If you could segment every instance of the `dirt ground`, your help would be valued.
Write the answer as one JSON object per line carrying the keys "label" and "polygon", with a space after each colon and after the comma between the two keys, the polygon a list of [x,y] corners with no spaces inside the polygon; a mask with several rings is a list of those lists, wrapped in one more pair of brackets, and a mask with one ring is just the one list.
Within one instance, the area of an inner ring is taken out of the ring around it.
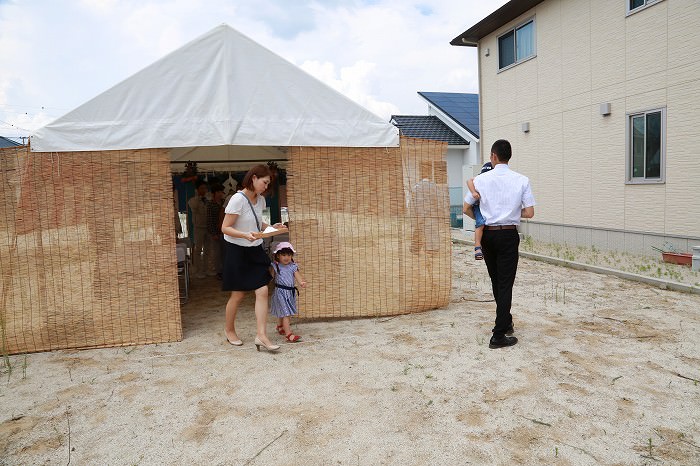
{"label": "dirt ground", "polygon": [[521,340],[515,347],[488,350],[488,340],[495,315],[485,265],[472,259],[471,247],[454,245],[452,303],[446,308],[408,316],[296,323],[295,329],[304,336],[304,343],[284,344],[279,354],[257,353],[253,345],[254,321],[250,299],[239,315],[239,334],[246,343],[241,349],[227,345],[223,333],[225,294],[218,292],[215,280],[195,280],[191,300],[183,309],[184,342],[113,349],[53,352],[9,357],[0,385],[0,464],[98,464],[102,465],[191,464],[230,465],[311,464],[376,465],[550,464],[573,465],[600,464],[700,464],[700,296],[659,289],[606,276],[521,259],[514,295],[515,334]]}

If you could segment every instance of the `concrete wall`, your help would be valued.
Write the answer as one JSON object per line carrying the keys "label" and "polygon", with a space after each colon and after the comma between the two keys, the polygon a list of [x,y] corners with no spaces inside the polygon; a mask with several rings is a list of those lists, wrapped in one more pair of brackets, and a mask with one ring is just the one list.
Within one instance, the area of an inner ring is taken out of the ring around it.
{"label": "concrete wall", "polygon": [[[617,239],[620,232],[642,232],[660,238],[700,238],[700,111],[700,32],[700,3],[695,0],[665,0],[627,16],[624,1],[596,0],[546,0],[525,14],[483,39],[479,46],[482,153],[485,157],[494,139],[507,138],[513,145],[512,168],[530,177],[537,203],[535,222],[561,226],[561,233],[550,233],[560,228],[537,227],[533,231],[546,237],[560,239],[571,238],[564,226],[590,231],[583,236],[602,235],[601,231],[611,231],[609,244],[625,249],[637,248]],[[666,159],[665,182],[660,184],[626,184],[626,122],[628,113],[666,107]],[[502,71],[498,72],[498,36],[531,16],[535,19],[536,57]],[[611,103],[611,114],[603,117],[598,110],[601,103]],[[521,132],[522,122],[530,122],[530,132]]]}
{"label": "concrete wall", "polygon": [[654,247],[670,251],[687,252],[693,253],[693,246],[700,246],[700,237],[655,234],[655,233],[635,231],[589,227],[577,225],[566,225],[532,221],[524,221],[519,228],[520,233],[543,242],[565,244],[572,246],[594,247],[603,251],[621,251],[658,258],[660,253]]}

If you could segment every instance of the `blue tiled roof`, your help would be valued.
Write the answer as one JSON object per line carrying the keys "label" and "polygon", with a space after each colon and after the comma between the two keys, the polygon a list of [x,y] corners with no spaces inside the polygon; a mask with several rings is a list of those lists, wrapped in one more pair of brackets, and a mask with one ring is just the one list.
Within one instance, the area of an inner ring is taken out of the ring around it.
{"label": "blue tiled roof", "polygon": [[2,148],[20,146],[21,144],[5,137],[0,136],[0,148]]}
{"label": "blue tiled roof", "polygon": [[475,137],[479,138],[479,99],[478,94],[439,92],[417,92],[420,95],[451,118]]}
{"label": "blue tiled roof", "polygon": [[405,136],[432,140],[446,142],[450,145],[468,145],[469,143],[437,117],[432,115],[413,116],[405,115],[392,115],[391,122],[400,129],[401,134]]}

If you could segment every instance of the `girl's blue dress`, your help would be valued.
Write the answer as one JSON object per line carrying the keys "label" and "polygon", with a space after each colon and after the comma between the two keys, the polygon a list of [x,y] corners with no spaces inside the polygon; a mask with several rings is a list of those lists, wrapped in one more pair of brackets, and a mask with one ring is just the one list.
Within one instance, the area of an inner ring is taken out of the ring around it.
{"label": "girl's blue dress", "polygon": [[[273,316],[280,317],[293,316],[297,315],[297,303],[296,290],[290,290],[275,286],[272,294],[270,312]],[[272,261],[272,266],[275,273],[275,277],[274,282],[289,287],[295,287],[294,274],[298,269],[297,263],[292,262],[287,265],[280,264]]]}

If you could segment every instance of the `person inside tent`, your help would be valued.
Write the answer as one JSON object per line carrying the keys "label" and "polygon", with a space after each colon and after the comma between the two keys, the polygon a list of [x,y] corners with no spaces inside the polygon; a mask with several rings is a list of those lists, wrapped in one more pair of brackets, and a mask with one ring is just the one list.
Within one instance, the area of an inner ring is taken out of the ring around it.
{"label": "person inside tent", "polygon": [[207,255],[211,246],[210,236],[207,232],[207,204],[210,200],[207,196],[208,188],[206,181],[198,180],[195,184],[195,195],[188,200],[188,205],[193,236],[193,248],[192,252],[193,260],[193,271],[196,278],[204,278],[206,273]]}

